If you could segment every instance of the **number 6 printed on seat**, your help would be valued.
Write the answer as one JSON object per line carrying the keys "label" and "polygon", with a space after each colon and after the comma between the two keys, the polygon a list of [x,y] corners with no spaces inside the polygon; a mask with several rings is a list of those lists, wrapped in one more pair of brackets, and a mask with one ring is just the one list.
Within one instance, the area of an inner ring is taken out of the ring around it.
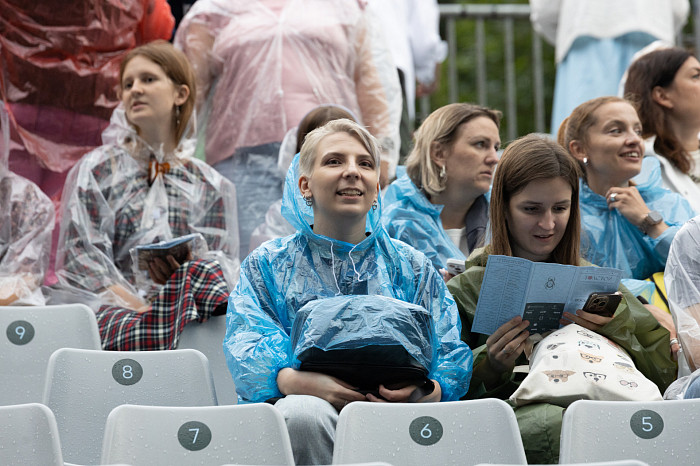
{"label": "number 6 printed on seat", "polygon": [[105,423],[110,411],[117,406],[124,404],[163,406],[212,406],[217,404],[212,378],[207,359],[201,352],[192,349],[182,350],[132,352],[122,351],[98,351],[71,349],[60,349],[53,353],[49,360],[44,397],[44,403],[54,412],[59,430],[64,461],[77,464],[99,464]]}
{"label": "number 6 printed on seat", "polygon": [[700,444],[697,434],[700,429],[700,399],[692,400],[672,400],[643,402],[633,401],[607,401],[579,400],[572,403],[566,410],[563,415],[560,454],[560,463],[577,463],[631,459],[637,459],[652,465],[676,465],[695,464],[700,456]]}
{"label": "number 6 printed on seat", "polygon": [[348,464],[380,461],[398,465],[431,464],[467,466],[485,462],[497,462],[515,464],[527,464],[523,446],[513,409],[504,401],[496,399],[475,400],[431,403],[386,403],[352,402],[342,409],[338,421],[333,459],[333,464]]}

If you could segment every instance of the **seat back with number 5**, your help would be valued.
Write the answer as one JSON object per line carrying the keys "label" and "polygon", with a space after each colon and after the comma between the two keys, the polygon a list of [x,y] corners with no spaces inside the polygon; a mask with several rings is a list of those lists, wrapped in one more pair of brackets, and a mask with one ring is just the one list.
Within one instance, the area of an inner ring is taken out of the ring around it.
{"label": "seat back with number 5", "polygon": [[347,405],[339,414],[333,459],[333,464],[341,464],[383,461],[392,464],[431,464],[467,466],[489,461],[516,464],[527,464],[523,446],[513,409],[504,401],[496,399],[475,400],[431,403],[384,403],[354,402]]}
{"label": "seat back with number 5", "polygon": [[103,444],[101,464],[160,465],[225,464],[294,465],[291,445],[282,413],[269,404],[257,403],[248,405],[204,407],[165,407],[122,405],[112,410],[107,420]]}
{"label": "seat back with number 5", "polygon": [[677,464],[694,464],[700,456],[700,443],[697,438],[697,433],[700,427],[700,399],[693,400],[673,400],[644,402],[630,401],[609,401],[579,400],[574,402],[568,407],[563,416],[560,452],[560,463],[570,463],[637,459],[652,465]]}
{"label": "seat back with number 5", "polygon": [[80,464],[99,464],[106,418],[114,407],[124,404],[167,406],[211,406],[217,404],[212,378],[207,359],[201,352],[192,349],[182,350],[132,352],[124,351],[100,351],[69,349],[60,349],[53,353],[49,360],[44,396],[44,403],[54,412],[59,429],[64,461]]}
{"label": "seat back with number 5", "polygon": [[2,307],[0,313],[0,355],[0,405],[8,405],[37,402],[41,402],[42,398],[48,361],[54,351],[62,347],[80,348],[97,350],[101,349],[100,337],[94,312],[87,306],[80,304],[43,306]]}

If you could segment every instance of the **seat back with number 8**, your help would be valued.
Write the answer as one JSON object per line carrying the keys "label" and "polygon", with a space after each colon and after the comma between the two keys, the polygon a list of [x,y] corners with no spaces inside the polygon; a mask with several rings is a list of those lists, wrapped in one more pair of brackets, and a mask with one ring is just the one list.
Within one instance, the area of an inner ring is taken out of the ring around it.
{"label": "seat back with number 8", "polygon": [[385,403],[353,402],[344,407],[340,414],[337,426],[333,464],[341,464],[383,461],[392,464],[431,464],[468,466],[484,462],[498,462],[516,464],[527,464],[523,446],[513,409],[504,401],[496,399],[473,400],[433,403]]}
{"label": "seat back with number 8", "polygon": [[569,463],[637,459],[652,465],[677,464],[694,464],[700,456],[700,443],[697,439],[697,433],[700,426],[700,398],[695,400],[637,401],[605,401],[581,400],[573,402],[564,413],[562,424],[560,463]]}
{"label": "seat back with number 8", "polygon": [[4,333],[0,335],[0,399],[0,405],[10,405],[42,401],[48,359],[55,350],[65,347],[101,350],[100,337],[94,312],[87,306],[80,304],[73,305],[44,306],[2,307],[0,314],[0,327]]}
{"label": "seat back with number 8", "polygon": [[55,414],[60,434],[64,460],[71,463],[84,464],[99,464],[105,422],[112,408],[124,404],[167,406],[212,406],[217,404],[212,378],[207,359],[201,352],[192,349],[182,350],[133,352],[121,351],[99,351],[68,349],[59,349],[50,357],[47,372],[47,380],[44,393],[44,402]]}

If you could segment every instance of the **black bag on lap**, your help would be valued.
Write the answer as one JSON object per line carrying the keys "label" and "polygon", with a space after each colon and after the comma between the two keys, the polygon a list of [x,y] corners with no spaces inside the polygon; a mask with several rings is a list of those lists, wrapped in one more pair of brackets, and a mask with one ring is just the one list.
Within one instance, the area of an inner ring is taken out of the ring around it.
{"label": "black bag on lap", "polygon": [[297,312],[291,334],[294,362],[293,366],[299,370],[319,372],[330,375],[346,382],[362,393],[373,393],[377,396],[380,383],[393,390],[413,384],[418,387],[409,401],[414,401],[433,391],[433,384],[428,377],[436,354],[435,343],[436,339],[432,318],[426,309],[417,305],[378,295],[363,295],[359,296],[341,296],[310,301]]}

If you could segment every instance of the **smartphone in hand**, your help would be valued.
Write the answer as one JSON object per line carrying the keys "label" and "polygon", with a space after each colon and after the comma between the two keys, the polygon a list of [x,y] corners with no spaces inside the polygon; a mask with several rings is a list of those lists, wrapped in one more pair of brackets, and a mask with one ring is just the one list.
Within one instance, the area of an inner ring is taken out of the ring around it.
{"label": "smartphone in hand", "polygon": [[607,317],[612,317],[621,301],[623,295],[618,291],[615,292],[591,293],[583,307],[583,311]]}
{"label": "smartphone in hand", "polygon": [[465,271],[465,261],[459,259],[451,258],[446,261],[447,270],[450,274],[455,276],[460,274]]}

